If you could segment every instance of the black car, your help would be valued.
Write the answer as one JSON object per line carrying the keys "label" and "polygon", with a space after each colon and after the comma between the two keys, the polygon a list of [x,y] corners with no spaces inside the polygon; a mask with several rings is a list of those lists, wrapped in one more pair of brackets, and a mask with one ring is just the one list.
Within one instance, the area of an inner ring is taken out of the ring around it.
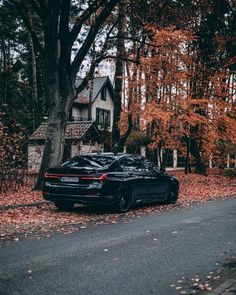
{"label": "black car", "polygon": [[58,209],[69,209],[73,207],[74,203],[100,203],[114,206],[118,212],[127,212],[132,204],[143,203],[158,201],[158,202],[173,203],[177,201],[179,189],[179,181],[173,176],[159,170],[151,161],[144,157],[137,155],[105,153],[92,153],[76,156],[69,161],[57,167],[49,169],[44,178],[43,195],[45,199],[53,202]]}

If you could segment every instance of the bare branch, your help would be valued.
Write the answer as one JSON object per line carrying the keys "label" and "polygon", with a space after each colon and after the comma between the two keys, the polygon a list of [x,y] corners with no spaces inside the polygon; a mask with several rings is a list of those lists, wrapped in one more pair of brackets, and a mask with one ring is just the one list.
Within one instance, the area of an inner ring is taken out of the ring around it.
{"label": "bare branch", "polygon": [[31,35],[35,50],[39,52],[44,56],[44,49],[42,46],[36,33],[33,29],[29,19],[26,13],[27,10],[28,12],[28,7],[27,7],[25,2],[23,1],[20,2],[16,0],[13,0],[13,2],[21,17],[26,27],[30,34]]}
{"label": "bare branch", "polygon": [[151,42],[144,41],[144,40],[139,38],[139,39],[134,37],[130,37],[123,35],[115,35],[117,36],[113,36],[108,39],[112,39],[110,40],[120,38],[122,39],[136,42],[140,44],[150,46],[148,47],[158,48],[162,47]]}
{"label": "bare branch", "polygon": [[54,59],[60,56],[60,48],[58,48],[58,30],[59,18],[61,7],[61,1],[48,0],[47,16],[45,27],[45,48],[47,53],[47,57],[50,57],[51,60],[52,56]]}
{"label": "bare branch", "polygon": [[78,52],[72,64],[72,67],[73,73],[75,76],[77,72],[89,49],[94,41],[99,30],[103,24],[109,16],[114,7],[117,5],[120,0],[110,0],[110,2],[104,7],[102,11],[97,18],[95,22],[91,27],[87,36],[82,46]]}
{"label": "bare branch", "polygon": [[108,58],[113,59],[122,59],[120,60],[131,62],[136,64],[140,64],[140,61],[137,59],[128,58],[127,56],[115,55],[117,56],[113,55],[108,55],[104,56],[104,59],[110,59]]}
{"label": "bare branch", "polygon": [[[76,96],[82,91],[83,91],[88,84],[89,81],[93,78],[96,67],[104,58],[101,54],[99,57],[100,58],[95,59],[93,63],[91,65],[89,71],[85,77],[82,82],[76,89]],[[75,98],[76,100],[76,97]]]}
{"label": "bare branch", "polygon": [[38,0],[40,6],[43,12],[46,13],[47,5],[46,6],[46,1],[44,0]]}
{"label": "bare branch", "polygon": [[88,8],[88,9],[83,12],[82,15],[77,18],[75,23],[71,31],[70,35],[70,39],[69,44],[71,48],[77,37],[80,32],[83,25],[85,21],[89,19],[93,13],[95,13],[101,4],[101,1],[94,1]]}
{"label": "bare branch", "polygon": [[69,0],[62,0],[61,8],[60,25],[60,38],[62,42],[65,42],[67,40],[69,31],[69,25],[70,9],[70,5],[71,1]]}
{"label": "bare branch", "polygon": [[29,3],[32,7],[35,12],[39,17],[42,21],[44,24],[45,20],[45,13],[35,0],[31,0],[30,2],[29,0]]}

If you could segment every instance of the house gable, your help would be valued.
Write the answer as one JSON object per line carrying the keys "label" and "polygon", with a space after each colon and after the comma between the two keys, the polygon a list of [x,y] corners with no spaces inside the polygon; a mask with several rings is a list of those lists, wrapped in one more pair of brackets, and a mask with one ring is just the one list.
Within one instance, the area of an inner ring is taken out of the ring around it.
{"label": "house gable", "polygon": [[[108,76],[103,76],[105,77],[96,77],[91,81],[89,81],[88,86],[80,93],[78,95],[74,102],[76,104],[88,104],[90,99],[92,103],[100,96],[103,89],[106,88],[113,101],[113,95],[114,97],[113,91],[113,87],[110,80]],[[82,83],[83,79],[77,77],[75,85],[77,87]]]}
{"label": "house gable", "polygon": [[[72,118],[75,120],[81,120],[88,119],[88,114],[89,102],[91,99],[91,119],[97,122],[98,126],[103,127],[105,126],[111,131],[113,123],[114,101],[114,94],[113,87],[110,80],[108,76],[104,77],[98,77],[94,78],[92,90],[91,91],[91,86],[92,82],[89,82],[89,86],[80,93],[77,98],[74,102],[72,109]],[[77,79],[76,86],[78,87],[82,81],[82,79]]]}

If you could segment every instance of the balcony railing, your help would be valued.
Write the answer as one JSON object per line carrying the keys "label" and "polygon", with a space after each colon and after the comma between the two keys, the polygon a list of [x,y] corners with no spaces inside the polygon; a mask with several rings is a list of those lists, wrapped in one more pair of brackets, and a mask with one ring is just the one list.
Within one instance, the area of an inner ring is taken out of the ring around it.
{"label": "balcony railing", "polygon": [[[71,116],[70,121],[75,122],[89,121],[93,121],[94,120],[89,120],[88,117],[87,117]],[[110,129],[111,125],[110,127],[110,122],[105,122],[101,123],[96,120],[97,126],[101,129]]]}
{"label": "balcony railing", "polygon": [[72,116],[71,119],[71,121],[89,121],[88,118],[89,117],[82,117],[76,116]]}

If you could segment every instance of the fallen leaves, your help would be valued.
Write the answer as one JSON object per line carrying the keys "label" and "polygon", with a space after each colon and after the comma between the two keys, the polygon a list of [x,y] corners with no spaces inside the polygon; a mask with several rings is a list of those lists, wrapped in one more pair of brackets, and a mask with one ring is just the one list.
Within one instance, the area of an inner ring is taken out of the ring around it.
{"label": "fallen leaves", "polygon": [[[220,263],[215,263],[215,265],[219,267],[218,268],[208,272],[205,276],[197,274],[190,278],[185,277],[181,277],[181,279],[177,280],[176,284],[171,284],[170,287],[178,291],[178,294],[198,294],[204,291],[206,291],[210,292],[213,290],[213,286],[217,285],[216,281],[220,280],[221,278],[225,276],[225,274],[229,272],[228,271],[236,268],[236,256],[232,256],[227,258],[228,262],[224,264],[219,268]],[[221,275],[218,274],[221,273]]]}
{"label": "fallen leaves", "polygon": [[175,176],[176,175],[180,181],[180,194],[179,203],[183,205],[189,205],[195,202],[205,202],[211,200],[223,199],[229,196],[235,196],[236,192],[236,188],[233,184],[234,182],[232,178],[227,177],[220,175],[208,175],[208,176],[196,174],[186,175],[181,172],[175,172]]}
{"label": "fallen leaves", "polygon": [[[218,175],[212,175],[206,176],[195,174],[190,174],[186,176],[183,172],[174,172],[180,181],[180,195],[176,205],[162,205],[158,204],[137,206],[128,212],[123,214],[117,214],[109,212],[108,208],[98,207],[88,207],[79,205],[69,212],[59,212],[52,203],[42,203],[43,200],[41,192],[31,190],[31,187],[23,187],[17,192],[0,193],[0,239],[5,240],[11,240],[16,242],[24,238],[38,238],[41,236],[50,237],[53,232],[60,232],[68,234],[78,230],[86,229],[87,225],[95,226],[102,224],[114,224],[120,221],[127,223],[132,221],[134,217],[136,218],[146,214],[154,214],[174,210],[180,207],[187,207],[196,202],[205,202],[211,200],[223,199],[236,196],[236,186],[231,184],[235,182],[230,178]],[[178,231],[173,231],[172,234],[178,234]],[[150,231],[146,231],[146,235],[150,235]],[[32,206],[24,206],[25,203]]]}
{"label": "fallen leaves", "polygon": [[33,191],[31,186],[23,186],[25,187],[21,187],[19,191],[15,192],[16,191],[11,191],[4,193],[0,193],[0,207],[5,206],[9,206],[25,204],[30,204],[34,203],[41,202],[43,201],[42,197],[42,193],[39,191]]}
{"label": "fallen leaves", "polygon": [[[178,285],[172,284],[170,287],[173,288],[179,292],[179,294],[195,294],[200,292],[198,291],[212,291],[212,285],[211,287],[210,282],[212,283],[215,279],[211,276],[207,276],[205,280],[200,278],[200,276],[199,275],[195,275],[194,277],[190,279],[183,277],[179,280],[177,281]],[[208,273],[211,274],[213,274],[213,272]]]}

